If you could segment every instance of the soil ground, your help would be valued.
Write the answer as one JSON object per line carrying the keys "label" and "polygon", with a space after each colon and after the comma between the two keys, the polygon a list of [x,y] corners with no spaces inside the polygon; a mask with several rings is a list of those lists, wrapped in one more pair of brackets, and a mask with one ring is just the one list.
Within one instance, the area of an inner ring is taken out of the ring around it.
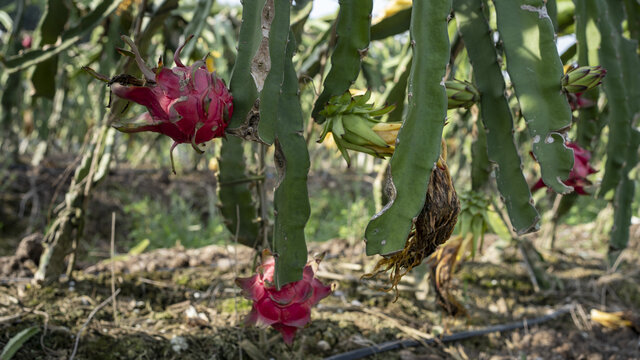
{"label": "soil ground", "polygon": [[[466,310],[467,316],[450,317],[437,305],[433,291],[426,293],[424,283],[409,275],[402,284],[397,302],[394,295],[380,290],[380,281],[361,281],[360,276],[372,268],[375,259],[365,257],[363,244],[339,239],[310,244],[310,254],[326,253],[317,275],[324,283],[335,282],[337,289],[313,311],[311,324],[299,332],[293,347],[286,347],[275,330],[243,326],[243,318],[250,309],[250,303],[241,297],[233,282],[236,276],[248,276],[255,265],[255,253],[246,247],[213,245],[198,249],[160,249],[138,255],[93,263],[81,260],[72,278],[52,286],[40,287],[32,285],[28,279],[29,267],[21,268],[22,274],[0,274],[0,348],[25,327],[37,326],[41,331],[24,344],[13,359],[65,359],[70,357],[77,341],[76,359],[317,359],[394,340],[456,333],[543,315],[569,304],[575,305],[572,312],[555,320],[511,332],[489,334],[458,342],[398,350],[375,355],[382,359],[640,359],[640,336],[630,327],[611,329],[589,320],[589,310],[625,311],[632,316],[640,314],[640,227],[632,227],[632,240],[615,272],[608,271],[603,254],[594,250],[589,236],[594,227],[588,224],[559,230],[558,251],[546,254],[543,265],[550,283],[550,289],[535,291],[516,246],[503,244],[488,236],[483,254],[461,264],[455,276],[453,293]],[[108,181],[137,185],[140,179],[117,174]],[[115,303],[100,307],[100,303],[112,295],[111,281],[120,292]],[[170,186],[159,174],[147,175],[157,187]],[[102,202],[93,206],[104,206],[106,213],[119,209],[120,204]],[[110,187],[106,184],[96,195],[96,199],[110,200],[102,191]],[[15,249],[16,242],[4,246]],[[22,193],[30,191],[26,184]]]}

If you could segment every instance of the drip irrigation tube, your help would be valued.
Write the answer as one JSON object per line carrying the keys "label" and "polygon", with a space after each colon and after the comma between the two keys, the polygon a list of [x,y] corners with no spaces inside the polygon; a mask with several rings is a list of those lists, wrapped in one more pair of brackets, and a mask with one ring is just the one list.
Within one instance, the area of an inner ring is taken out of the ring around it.
{"label": "drip irrigation tube", "polygon": [[573,304],[562,308],[550,314],[532,319],[525,319],[518,321],[505,324],[491,326],[481,329],[462,332],[446,336],[436,339],[425,339],[421,341],[413,340],[400,340],[392,341],[369,347],[359,349],[335,355],[325,358],[325,360],[354,360],[381,353],[393,350],[415,347],[425,344],[448,343],[462,340],[495,332],[502,332],[511,331],[543,323],[552,320],[570,312],[573,308]]}

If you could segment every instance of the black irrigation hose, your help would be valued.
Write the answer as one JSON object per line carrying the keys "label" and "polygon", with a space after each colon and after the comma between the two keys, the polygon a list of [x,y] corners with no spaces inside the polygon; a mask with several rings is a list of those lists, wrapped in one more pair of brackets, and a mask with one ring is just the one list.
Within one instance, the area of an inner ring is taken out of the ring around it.
{"label": "black irrigation hose", "polygon": [[384,343],[331,356],[323,360],[354,360],[388,351],[420,346],[426,344],[447,343],[484,335],[495,332],[505,332],[523,328],[543,323],[552,320],[570,312],[573,308],[572,304],[571,306],[566,306],[548,315],[529,320],[525,319],[510,323],[492,326],[481,329],[462,332],[437,339],[426,339],[421,342],[416,340],[397,340]]}

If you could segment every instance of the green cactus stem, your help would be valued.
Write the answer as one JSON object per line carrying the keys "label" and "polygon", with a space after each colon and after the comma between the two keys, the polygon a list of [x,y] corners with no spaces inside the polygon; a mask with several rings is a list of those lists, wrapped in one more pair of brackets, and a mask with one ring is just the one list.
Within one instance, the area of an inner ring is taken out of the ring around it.
{"label": "green cactus stem", "polygon": [[302,278],[302,271],[307,262],[307,252],[304,229],[309,217],[310,209],[307,186],[307,179],[310,163],[306,141],[302,135],[303,127],[303,117],[299,97],[298,80],[292,59],[296,46],[294,36],[290,31],[289,39],[287,45],[284,66],[284,79],[278,105],[278,116],[275,128],[275,147],[274,160],[278,174],[278,185],[274,194],[275,221],[273,239],[273,248],[276,259],[274,280],[278,288]]}
{"label": "green cactus stem", "polygon": [[607,159],[599,196],[606,196],[610,192],[616,190],[613,197],[614,213],[614,220],[609,247],[609,261],[613,264],[628,242],[630,221],[632,214],[631,205],[635,190],[634,181],[628,176],[638,162],[638,148],[640,144],[640,134],[635,127],[640,116],[640,103],[636,100],[640,98],[640,59],[637,53],[638,43],[623,36],[621,25],[624,14],[622,3],[602,0],[596,0],[599,17],[598,26],[602,39],[599,50],[600,64],[610,72],[603,82],[605,93],[609,102],[608,124],[609,128],[609,140],[607,144]]}
{"label": "green cactus stem", "polygon": [[424,205],[431,172],[436,165],[440,152],[442,131],[446,117],[447,103],[446,92],[443,81],[450,51],[447,22],[451,7],[451,1],[416,1],[413,6],[410,29],[413,57],[408,88],[408,112],[398,136],[397,146],[390,163],[391,171],[391,183],[395,189],[395,193],[388,204],[369,222],[365,232],[367,255],[380,254],[392,254],[404,248],[414,219],[420,212]]}
{"label": "green cactus stem", "polygon": [[624,0],[625,10],[627,17],[627,23],[629,28],[629,32],[632,39],[637,40],[635,41],[640,42],[640,3],[636,0]]}
{"label": "green cactus stem", "polygon": [[[273,144],[278,113],[280,94],[282,90],[284,75],[285,52],[288,40],[291,2],[288,0],[267,0],[263,17],[263,25],[267,20],[272,20],[269,31],[268,48],[270,67],[267,75],[264,81],[264,86],[260,93],[260,120],[258,124],[258,133],[261,140],[267,144]],[[270,4],[273,9],[270,14],[266,15]]]}
{"label": "green cactus stem", "polygon": [[628,160],[627,150],[631,144],[631,137],[632,123],[635,116],[640,110],[640,104],[638,100],[640,96],[640,71],[640,61],[636,52],[637,46],[636,41],[626,39],[622,34],[621,24],[619,17],[621,11],[623,14],[622,3],[597,0],[597,7],[600,17],[598,24],[602,39],[599,52],[600,62],[609,72],[603,83],[605,93],[609,102],[609,113],[608,117],[609,137],[612,141],[607,142],[607,160],[599,194],[602,197],[617,187],[621,180],[626,177],[625,164]]}
{"label": "green cactus stem", "polygon": [[[632,210],[632,205],[636,188],[636,182],[628,176],[625,176],[616,187],[616,191],[613,203],[614,207],[614,223],[612,227],[608,253],[608,257],[610,265],[614,264],[622,251],[627,247],[629,241],[631,220],[633,215]],[[627,151],[627,163],[624,170],[627,174],[632,169],[638,164],[638,149],[640,146],[640,132],[634,129],[631,133],[631,145]]]}
{"label": "green cactus stem", "polygon": [[250,122],[250,114],[258,97],[258,90],[255,82],[252,76],[252,60],[262,41],[261,22],[261,17],[265,2],[265,0],[244,0],[243,4],[242,21],[238,41],[238,50],[234,65],[230,79],[230,90],[233,96],[234,110],[227,132],[231,132],[246,123]]}
{"label": "green cactus stem", "polygon": [[237,237],[238,243],[255,248],[260,244],[260,228],[257,218],[257,210],[253,200],[253,194],[251,190],[251,184],[240,180],[247,178],[245,157],[243,155],[243,148],[242,139],[235,137],[227,137],[223,142],[218,163],[219,167],[218,178],[218,198],[220,202],[220,212],[224,219],[224,223],[230,233]]}
{"label": "green cactus stem", "polygon": [[571,111],[565,95],[562,91],[561,81],[563,74],[563,67],[556,48],[554,29],[543,0],[494,0],[496,10],[498,30],[503,41],[509,74],[533,143],[533,152],[537,161],[539,162],[544,183],[558,193],[568,193],[574,189],[561,182],[568,178],[573,165],[573,152],[565,146],[563,134],[571,125]]}
{"label": "green cactus stem", "polygon": [[[69,18],[69,11],[63,0],[49,0],[46,5],[45,12],[40,23],[39,28],[40,40],[37,46],[40,47],[47,45],[55,44],[59,36],[63,33],[66,23]],[[58,65],[58,55],[38,64],[35,69],[31,77],[35,92],[34,96],[41,96],[52,100],[56,89],[55,76],[51,75],[57,73]]]}
{"label": "green cactus stem", "polygon": [[360,0],[358,1],[340,1],[340,8],[336,28],[337,42],[331,58],[331,68],[324,82],[324,88],[315,103],[312,111],[312,115],[316,122],[322,124],[326,119],[319,113],[333,96],[341,95],[347,91],[355,81],[360,72],[362,58],[367,54],[370,38],[371,14],[373,4],[372,0]]}
{"label": "green cactus stem", "polygon": [[46,49],[35,49],[26,51],[23,53],[6,58],[0,55],[0,60],[3,64],[6,72],[10,74],[27,68],[52,58],[56,56],[73,45],[88,33],[103,22],[118,6],[120,2],[104,0],[94,10],[86,14],[75,27],[69,29],[62,33],[54,46],[47,47]]}
{"label": "green cactus stem", "polygon": [[[599,16],[595,1],[591,0],[574,0],[575,6],[575,16],[577,45],[578,65],[583,66],[594,66],[599,64],[598,49],[600,46],[600,34],[596,22]],[[595,88],[582,94],[582,98],[595,105],[590,107],[578,109],[577,131],[576,142],[585,149],[592,151],[596,142],[600,135],[601,131],[605,124],[605,118],[599,114],[597,105],[597,101],[599,94],[599,89]]]}
{"label": "green cactus stem", "polygon": [[505,95],[505,85],[500,66],[497,61],[497,55],[491,35],[490,27],[484,13],[485,6],[482,0],[455,0],[453,4],[459,29],[466,46],[470,60],[473,65],[474,77],[476,83],[481,94],[480,106],[482,123],[486,129],[488,158],[495,164],[494,168],[497,185],[502,200],[506,206],[511,223],[516,233],[521,234],[537,230],[540,216],[534,206],[530,191],[522,171],[522,162],[515,144],[513,133],[514,129],[512,115]]}
{"label": "green cactus stem", "polygon": [[398,122],[402,121],[404,111],[408,80],[413,56],[411,52],[406,52],[399,63],[394,75],[393,83],[383,95],[381,102],[395,105],[395,109],[387,117],[387,122]]}
{"label": "green cactus stem", "polygon": [[472,157],[471,166],[471,174],[472,190],[477,191],[481,191],[484,186],[489,182],[490,174],[490,162],[488,154],[487,134],[484,126],[481,121],[474,116],[476,119],[473,130],[475,136],[471,146],[471,153]]}

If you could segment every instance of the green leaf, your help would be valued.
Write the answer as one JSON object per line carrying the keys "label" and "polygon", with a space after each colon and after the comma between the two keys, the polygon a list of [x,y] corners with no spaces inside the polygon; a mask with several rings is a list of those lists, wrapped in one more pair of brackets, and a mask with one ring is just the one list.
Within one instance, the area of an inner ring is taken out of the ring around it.
{"label": "green leaf", "polygon": [[571,111],[565,95],[562,91],[561,81],[563,74],[563,66],[556,49],[554,29],[543,0],[494,0],[496,10],[498,30],[503,41],[509,74],[533,143],[533,152],[540,165],[544,183],[558,193],[569,193],[573,190],[561,181],[567,179],[573,166],[573,151],[565,146],[563,134],[571,126]]}
{"label": "green leaf", "polygon": [[396,191],[396,195],[369,223],[365,232],[367,242],[366,255],[380,254],[385,255],[399,251],[404,247],[412,225],[412,221],[419,213],[424,205],[431,172],[439,156],[443,128],[447,110],[447,98],[443,81],[450,51],[447,27],[447,19],[451,9],[451,1],[416,1],[413,6],[410,31],[413,56],[408,88],[408,112],[398,136],[397,145],[390,162],[392,183]]}
{"label": "green leaf", "polygon": [[59,44],[46,49],[37,49],[26,51],[25,53],[7,58],[1,58],[7,72],[12,73],[40,63],[53,57],[72,46],[78,41],[87,33],[97,26],[113,12],[120,3],[117,1],[104,0],[91,12],[82,18],[77,26],[66,31],[60,36],[61,40]]}
{"label": "green leaf", "polygon": [[143,253],[147,248],[150,244],[150,240],[146,238],[145,238],[132,247],[128,252],[128,255],[133,256],[139,255]]}
{"label": "green leaf", "polygon": [[0,356],[0,360],[10,360],[15,354],[23,345],[27,341],[36,334],[40,332],[39,326],[34,326],[25,329],[13,336],[5,346]]}

